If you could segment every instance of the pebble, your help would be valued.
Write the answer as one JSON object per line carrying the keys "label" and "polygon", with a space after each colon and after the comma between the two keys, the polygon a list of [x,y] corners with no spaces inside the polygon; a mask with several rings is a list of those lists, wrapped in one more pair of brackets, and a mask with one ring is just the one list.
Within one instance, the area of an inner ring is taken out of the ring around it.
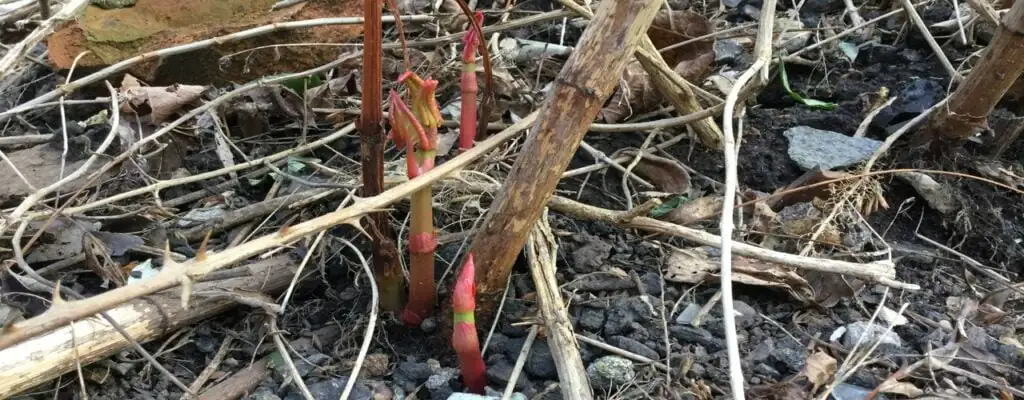
{"label": "pebble", "polygon": [[589,308],[583,308],[580,314],[579,321],[579,326],[586,330],[594,332],[601,332],[605,322],[605,310]]}
{"label": "pebble", "polygon": [[769,354],[768,360],[773,362],[775,366],[784,365],[789,369],[789,372],[797,372],[802,370],[806,361],[806,353],[804,348],[791,341],[783,341],[777,345],[774,351]]}
{"label": "pebble", "polygon": [[631,329],[629,325],[636,321],[636,313],[624,307],[617,306],[612,308],[607,312],[607,316],[604,327],[604,333],[607,335],[615,335],[628,334]]}
{"label": "pebble", "polygon": [[676,324],[683,325],[689,325],[699,314],[701,310],[701,306],[695,303],[689,303],[683,311],[677,316],[675,320]]}
{"label": "pebble", "polygon": [[271,389],[264,387],[260,387],[249,395],[245,400],[281,400],[281,398],[274,393]]}
{"label": "pebble", "polygon": [[737,326],[742,329],[749,328],[757,322],[758,314],[754,308],[746,303],[741,301],[734,301],[734,310],[736,314],[735,319]]}
{"label": "pebble", "polygon": [[532,377],[544,379],[557,379],[557,369],[549,346],[546,341],[535,341],[526,362],[525,369]]}
{"label": "pebble", "polygon": [[432,375],[433,373],[430,366],[426,363],[418,362],[400,362],[395,370],[396,380],[406,380],[416,384],[422,383]]}
{"label": "pebble", "polygon": [[718,65],[726,64],[732,64],[738,61],[743,56],[743,47],[737,40],[731,39],[716,40],[714,44],[715,60]]}
{"label": "pebble", "polygon": [[587,374],[591,383],[595,390],[604,391],[610,390],[623,385],[633,380],[636,374],[632,361],[618,356],[605,356],[590,364],[587,368]]}
{"label": "pebble", "polygon": [[631,338],[622,336],[613,336],[608,339],[608,343],[611,345],[619,348],[653,360],[657,360],[661,358],[657,352],[640,342]]}
{"label": "pebble", "polygon": [[435,331],[437,327],[437,322],[436,318],[432,317],[428,317],[421,322],[420,328],[423,332],[427,333],[431,333]]}
{"label": "pebble", "polygon": [[798,126],[785,130],[784,135],[789,139],[788,156],[805,171],[812,170],[819,167],[825,170],[834,170],[853,165],[866,160],[880,147],[882,142],[873,139],[862,137],[852,137],[837,132],[818,129],[807,126]]}
{"label": "pebble", "polygon": [[[340,398],[347,383],[348,377],[340,377],[311,384],[307,386],[314,399],[333,399]],[[349,397],[350,400],[373,400],[373,395],[369,389],[364,385],[357,383],[353,388]],[[293,389],[289,393],[284,400],[301,400],[305,398],[297,390]]]}
{"label": "pebble", "polygon": [[[832,397],[837,400],[856,400],[865,399],[872,391],[868,389],[845,383],[841,383],[833,389]],[[879,394],[873,398],[883,400],[888,399],[883,395]]]}
{"label": "pebble", "polygon": [[425,385],[428,389],[432,391],[442,387],[447,387],[450,380],[456,377],[458,371],[454,369],[445,369],[441,374],[435,374],[430,376],[425,383]]}
{"label": "pebble", "polygon": [[[486,376],[490,382],[500,387],[505,387],[510,382],[513,369],[513,365],[503,360],[490,366],[489,365],[486,371]],[[515,390],[523,390],[529,383],[524,374],[520,374],[517,378],[515,385]]]}
{"label": "pebble", "polygon": [[682,343],[687,343],[698,344],[705,348],[710,352],[716,352],[725,349],[725,345],[723,340],[712,335],[708,330],[701,328],[697,328],[690,326],[681,326],[677,325],[669,327],[670,333]]}
{"label": "pebble", "polygon": [[851,349],[856,345],[858,341],[862,341],[862,346],[874,344],[880,340],[882,344],[886,344],[898,347],[902,347],[902,340],[896,332],[892,331],[887,332],[887,327],[876,324],[870,324],[865,321],[860,321],[845,325],[846,332],[843,336],[842,341],[844,348]]}

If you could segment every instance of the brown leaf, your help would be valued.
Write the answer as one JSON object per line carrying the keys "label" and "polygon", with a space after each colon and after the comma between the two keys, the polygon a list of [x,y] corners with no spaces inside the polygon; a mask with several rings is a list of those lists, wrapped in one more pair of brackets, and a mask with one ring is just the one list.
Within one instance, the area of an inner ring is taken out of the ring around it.
{"label": "brown leaf", "polygon": [[[627,65],[620,80],[619,87],[599,114],[599,118],[605,122],[612,123],[618,122],[632,116],[655,110],[664,99],[654,86],[650,77],[638,61],[634,60]],[[695,12],[687,10],[668,11],[663,9],[657,15],[648,32],[655,47],[659,49],[711,33],[713,27],[707,18]],[[710,74],[714,61],[713,39],[705,39],[681,46],[662,53],[665,63],[686,80],[692,83],[700,83]]]}
{"label": "brown leaf", "polygon": [[609,100],[599,113],[598,117],[605,122],[614,123],[622,121],[632,116],[656,109],[663,99],[653,84],[649,76],[638,61],[634,60],[626,66],[618,87]]}
{"label": "brown leaf", "polygon": [[[648,31],[648,35],[656,48],[660,49],[709,34],[714,30],[710,21],[702,15],[690,10],[667,10],[663,9],[657,14]],[[679,71],[678,65],[685,62],[692,65],[705,64],[702,68],[710,70],[710,66],[714,59],[713,38],[709,38],[693,42],[661,53],[667,64],[672,67],[690,82],[698,82],[707,76],[694,75],[690,76]],[[694,71],[695,67],[689,67],[685,69]],[[707,59],[710,54],[710,60]]]}
{"label": "brown leaf", "polygon": [[[742,284],[772,288],[784,290],[797,300],[806,304],[814,297],[807,281],[790,268],[781,265],[734,255],[733,260],[733,281]],[[717,281],[720,264],[720,259],[717,255],[717,250],[706,247],[699,247],[686,249],[677,249],[671,252],[664,262],[665,279],[669,281],[695,284],[710,280]]]}
{"label": "brown leaf", "polygon": [[104,243],[90,233],[84,233],[82,244],[87,266],[98,276],[109,282],[112,282],[117,288],[125,285],[127,280],[127,276],[120,266],[110,258],[110,251]]}
{"label": "brown leaf", "polygon": [[627,148],[616,151],[611,158],[626,157],[634,158],[639,154],[643,155],[631,171],[655,185],[660,191],[673,194],[685,194],[690,188],[690,175],[680,162],[672,159],[641,152],[634,148]]}
{"label": "brown leaf", "polygon": [[811,392],[816,392],[818,388],[830,381],[834,375],[837,369],[837,361],[832,357],[821,351],[817,351],[806,359],[805,375],[813,386]]}
{"label": "brown leaf", "polygon": [[33,263],[52,262],[76,257],[82,254],[84,246],[83,239],[87,232],[98,229],[101,224],[84,221],[80,221],[67,218],[58,218],[46,227],[41,241],[25,258],[26,262]]}
{"label": "brown leaf", "polygon": [[139,80],[129,75],[124,76],[120,90],[121,95],[126,100],[122,106],[122,112],[135,113],[141,116],[149,116],[152,122],[156,124],[167,121],[185,106],[199,99],[205,87],[196,85],[174,85],[162,87],[143,86]]}
{"label": "brown leaf", "polygon": [[719,196],[704,196],[682,204],[678,207],[672,210],[660,219],[681,225],[686,226],[702,220],[709,219],[719,214],[721,210],[723,202],[723,198]]}
{"label": "brown leaf", "polygon": [[839,274],[815,271],[808,271],[802,275],[809,283],[814,295],[814,302],[825,308],[830,308],[836,305],[842,298],[849,298],[855,295],[858,290],[864,286],[863,281],[847,277],[845,278]]}
{"label": "brown leaf", "polygon": [[887,393],[903,395],[909,398],[915,398],[924,394],[924,391],[918,388],[912,384],[907,382],[901,382],[885,381],[877,390],[882,393]]}

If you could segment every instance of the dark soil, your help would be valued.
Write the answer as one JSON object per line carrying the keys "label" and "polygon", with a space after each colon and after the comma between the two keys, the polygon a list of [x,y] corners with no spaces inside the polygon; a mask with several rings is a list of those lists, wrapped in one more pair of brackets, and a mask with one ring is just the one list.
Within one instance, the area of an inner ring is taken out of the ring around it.
{"label": "dark soil", "polygon": [[[952,341],[961,340],[964,351],[952,365],[1015,388],[1024,387],[1024,352],[1011,340],[1021,341],[1020,299],[985,303],[972,315],[961,315],[962,306],[1004,286],[969,267],[955,255],[926,244],[916,234],[941,242],[1018,283],[1024,267],[1024,203],[1019,195],[977,179],[935,174],[933,178],[954,193],[963,208],[949,216],[931,208],[912,187],[890,175],[877,176],[888,206],[867,216],[866,222],[894,252],[898,280],[922,286],[918,291],[893,290],[851,279],[835,290],[852,294],[825,305],[820,292],[801,300],[785,290],[738,283],[735,288],[742,367],[751,397],[776,399],[808,397],[814,390],[806,375],[811,356],[822,353],[838,361],[841,369],[852,364],[850,334],[882,305],[896,311],[907,304],[907,323],[893,328],[899,343],[883,343],[874,351],[872,361],[852,371],[836,392],[872,391],[897,371]],[[700,324],[676,321],[684,310],[703,307],[719,293],[717,278],[698,285],[663,279],[669,253],[694,246],[677,238],[649,234],[551,212],[552,230],[560,237],[557,276],[576,333],[672,366],[669,373],[636,362],[632,381],[616,387],[594,387],[599,398],[728,399],[728,371],[721,306],[716,302]],[[882,88],[896,95],[925,80],[944,94],[950,78],[912,27],[906,40],[897,40],[897,23],[878,35],[882,45],[865,45],[854,64],[827,54],[829,70],[787,65],[791,89],[809,97],[838,104],[835,110],[817,110],[798,103],[785,92],[777,76],[752,100],[746,114],[739,164],[740,189],[771,193],[790,184],[805,174],[789,156],[785,130],[801,125],[852,135]],[[298,339],[292,357],[317,398],[337,398],[357,356],[368,319],[371,291],[357,256],[340,239],[351,239],[368,254],[369,244],[352,228],[332,229],[319,249],[302,240],[289,250],[296,261],[313,250],[312,273],[303,280],[278,324],[287,341]],[[433,318],[419,328],[403,327],[390,312],[380,317],[353,399],[445,399],[462,389],[444,318]],[[177,377],[188,385],[209,363],[227,336],[234,343],[209,383],[210,387],[273,352],[266,314],[242,307],[145,345]],[[516,265],[496,328],[477,326],[486,350],[490,388],[503,391],[537,314],[535,287],[524,259]],[[90,399],[178,399],[183,393],[133,352],[125,351],[112,358],[85,368]],[[453,274],[447,271],[466,249],[460,233],[471,231],[478,216],[492,200],[487,194],[463,205],[440,195],[434,221],[443,240],[437,251],[438,303],[447,304]],[[973,143],[939,157],[922,154],[902,140],[875,168],[941,169],[974,176],[985,148]],[[516,392],[530,399],[562,399],[551,349],[542,330],[515,384]],[[626,209],[620,174],[611,169],[562,181],[557,193],[588,204],[616,210]],[[1001,395],[997,386],[942,371],[921,369],[903,380],[928,393],[939,393],[955,383],[963,395],[991,398]],[[722,155],[686,140],[663,151],[714,182],[724,180]],[[277,363],[247,399],[302,399],[284,367]],[[622,148],[643,146],[648,132],[588,135],[587,142],[609,155]],[[340,197],[273,218],[261,234],[335,210]],[[81,399],[76,373],[41,386],[26,398]],[[271,179],[241,179],[231,188],[245,204],[262,202],[273,183]],[[222,167],[208,138],[182,164],[193,174]],[[254,157],[286,149],[294,142],[261,136],[238,141]],[[349,136],[310,156],[342,163],[337,156],[358,157],[358,139]],[[557,43],[561,35],[560,20],[545,26],[522,28],[513,36]],[[99,281],[83,267],[63,277],[63,283],[94,293]],[[867,137],[884,141],[894,125],[914,117],[913,113],[896,114],[869,129]],[[167,199],[198,191],[219,194],[212,181],[185,185],[160,193]],[[1021,171],[1021,141],[994,161],[1011,170]],[[277,114],[267,117],[267,127],[298,136],[290,118]],[[585,366],[611,353],[582,342],[579,348]],[[952,9],[942,4],[925,7],[923,14],[929,22],[943,20]],[[813,1],[807,6],[821,15],[842,10],[841,2]],[[713,195],[717,188],[707,180],[694,176],[692,194]],[[818,247],[818,256],[868,261],[828,246]],[[39,126],[53,131],[60,121],[50,114],[32,116]],[[139,218],[120,220],[124,225],[147,224],[128,231],[155,231],[153,222]],[[316,138],[333,130],[327,121],[319,121],[305,134]],[[392,215],[395,227],[403,225],[409,204],[400,202]],[[172,240],[175,251],[194,256],[197,244]],[[591,165],[595,160],[580,150],[569,169]],[[519,6],[530,11],[553,9],[549,2],[526,2]],[[212,248],[222,249],[232,238],[222,234],[211,239]],[[125,174],[124,188],[139,187],[144,179]],[[582,30],[570,25],[565,44],[572,46]],[[512,160],[487,172],[502,180]],[[693,226],[717,233],[717,218]],[[948,54],[959,61],[969,50],[950,48]],[[96,109],[79,108],[74,118],[86,119]],[[557,72],[558,60],[550,60],[543,74]],[[882,250],[874,240],[859,253]],[[745,240],[763,236],[756,232],[740,232]],[[743,15],[733,8],[728,18],[743,21]],[[683,134],[686,129],[672,128],[665,134]],[[534,79],[533,70],[515,70]],[[802,248],[805,240],[787,238]]]}

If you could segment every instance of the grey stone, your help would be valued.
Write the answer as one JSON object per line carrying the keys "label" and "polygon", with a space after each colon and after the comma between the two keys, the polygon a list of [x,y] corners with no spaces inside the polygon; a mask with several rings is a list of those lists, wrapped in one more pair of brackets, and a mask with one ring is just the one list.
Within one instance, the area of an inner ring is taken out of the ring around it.
{"label": "grey stone", "polygon": [[437,323],[436,318],[432,317],[428,317],[421,322],[420,328],[423,332],[427,333],[431,333],[435,331],[437,327]]}
{"label": "grey stone", "polygon": [[[768,361],[772,362],[777,367],[782,364],[787,367],[789,372],[797,372],[802,370],[806,363],[806,356],[804,348],[795,344],[791,341],[784,341],[776,346],[774,351],[769,354]],[[786,373],[787,371],[781,371],[779,372]]]}
{"label": "grey stone", "polygon": [[396,368],[396,380],[406,380],[416,384],[422,383],[431,376],[433,372],[427,363],[417,362],[400,362]]}
{"label": "grey stone", "polygon": [[716,40],[714,44],[715,60],[717,64],[732,64],[737,62],[743,55],[743,47],[737,40],[731,39]]}
{"label": "grey stone", "polygon": [[653,271],[649,271],[640,276],[640,280],[646,292],[650,296],[657,297],[661,295],[663,284],[661,275]]}
{"label": "grey stone", "polygon": [[746,359],[752,362],[760,362],[766,360],[775,349],[774,339],[768,337],[761,341],[760,341],[746,357]]}
{"label": "grey stone", "polygon": [[429,391],[431,400],[445,400],[449,398],[455,392],[449,386],[443,386]]}
{"label": "grey stone", "polygon": [[738,327],[744,329],[748,328],[757,322],[758,314],[754,308],[746,303],[741,301],[734,301],[734,310],[737,314],[735,320]]}
{"label": "grey stone", "polygon": [[586,243],[572,252],[573,267],[581,271],[588,271],[601,265],[604,261],[609,259],[612,248],[611,244],[598,237],[590,235],[586,235],[582,237]]}
{"label": "grey stone", "polygon": [[617,305],[608,310],[604,327],[604,333],[607,335],[615,335],[626,334],[631,331],[630,325],[636,321],[638,315],[628,307]]}
{"label": "grey stone", "polygon": [[691,324],[692,322],[699,314],[701,310],[701,306],[695,303],[689,303],[683,311],[677,316],[675,320],[676,324],[685,325]]}
{"label": "grey stone", "polygon": [[[845,383],[841,383],[833,389],[832,396],[835,400],[857,400],[866,398],[872,391],[872,390]],[[888,398],[883,395],[879,394],[873,398],[881,400],[885,400]]]}
{"label": "grey stone", "polygon": [[703,364],[698,363],[694,363],[690,368],[690,372],[695,379],[703,378],[706,374],[706,369]]}
{"label": "grey stone", "polygon": [[272,390],[266,387],[260,387],[246,397],[244,398],[247,400],[281,400],[281,398],[275,394]]}
{"label": "grey stone", "polygon": [[864,345],[871,345],[881,340],[881,343],[898,347],[902,347],[902,340],[896,332],[892,331],[887,331],[887,327],[876,324],[870,324],[865,321],[860,321],[845,325],[846,331],[842,338],[842,342],[845,348],[851,349],[860,341]]}
{"label": "grey stone", "polygon": [[601,332],[602,329],[605,322],[605,310],[589,308],[583,308],[579,320],[579,326],[584,329],[595,332]]}
{"label": "grey stone", "polygon": [[628,333],[629,331],[629,337],[641,342],[645,341],[650,340],[651,335],[649,330],[643,325],[638,322],[634,322],[629,325]]}
{"label": "grey stone", "polygon": [[[510,381],[513,370],[513,366],[504,360],[488,367],[486,371],[486,375],[489,381],[501,387],[505,387]],[[529,384],[524,374],[519,374],[515,383],[515,390],[523,390]]]}
{"label": "grey stone", "polygon": [[[339,399],[347,383],[348,377],[340,377],[318,382],[307,386],[314,399]],[[373,396],[372,392],[364,385],[357,382],[350,394],[349,399],[354,400],[371,400]],[[289,393],[284,400],[301,400],[305,398],[297,391],[293,389]]]}
{"label": "grey stone", "polygon": [[532,377],[544,379],[554,379],[558,377],[556,368],[549,345],[546,341],[538,341],[534,343],[526,362],[525,369]]}
{"label": "grey stone", "polygon": [[818,168],[832,170],[853,165],[866,160],[881,146],[882,142],[864,137],[856,138],[836,132],[818,129],[805,126],[798,126],[787,130],[783,133],[789,140],[788,156],[804,170],[811,170]]}
{"label": "grey stone", "polygon": [[610,390],[632,381],[636,375],[632,361],[618,356],[605,356],[590,364],[587,368],[587,374],[591,383],[595,390],[604,391]]}
{"label": "grey stone", "polygon": [[658,360],[660,357],[657,352],[640,342],[628,337],[620,336],[613,336],[608,339],[608,343],[611,345],[647,358],[654,360]]}
{"label": "grey stone", "polygon": [[509,339],[507,336],[499,332],[494,332],[491,336],[487,346],[486,354],[489,356],[493,354],[503,354],[506,346],[508,345]]}
{"label": "grey stone", "polygon": [[510,338],[507,342],[504,348],[504,353],[508,360],[517,360],[522,349],[525,343],[525,338],[520,338]]}
{"label": "grey stone", "polygon": [[706,329],[689,326],[676,325],[669,328],[670,333],[679,340],[680,343],[687,343],[698,344],[704,347],[711,352],[716,352],[724,349],[725,345],[723,340],[714,336]]}
{"label": "grey stone", "polygon": [[774,380],[778,380],[781,379],[782,375],[779,371],[772,367],[764,363],[758,363],[754,366],[753,371],[754,373],[765,376]]}
{"label": "grey stone", "polygon": [[425,385],[428,389],[432,391],[442,387],[448,386],[449,381],[455,378],[458,374],[458,370],[450,368],[442,369],[441,373],[432,375],[426,381]]}

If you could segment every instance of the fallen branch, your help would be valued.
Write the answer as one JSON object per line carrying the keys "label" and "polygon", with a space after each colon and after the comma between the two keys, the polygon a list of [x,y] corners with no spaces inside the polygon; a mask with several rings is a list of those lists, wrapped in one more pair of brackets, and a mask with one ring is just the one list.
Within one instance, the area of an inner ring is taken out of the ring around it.
{"label": "fallen branch", "polygon": [[[129,341],[117,333],[115,329],[103,320],[83,317],[75,320],[73,333],[71,325],[67,324],[54,331],[0,351],[0,398],[6,398],[37,386],[75,369],[77,363],[87,364],[109,356],[130,345]],[[226,297],[195,298],[188,310],[181,308],[179,293],[163,292],[143,299],[127,302],[108,312],[137,342],[145,342],[232,308],[238,303]],[[226,280],[196,283],[194,287],[195,291],[261,291],[267,293],[276,293],[286,286],[292,273],[291,269],[284,266],[293,263],[287,255],[258,261],[240,268],[248,270],[248,276]],[[17,327],[5,336],[17,335]]]}
{"label": "fallen branch", "polygon": [[[890,263],[859,263],[803,256],[780,252],[740,242],[733,242],[734,254],[801,269],[848,275],[860,278],[898,289],[919,290],[921,286],[895,280],[895,266]],[[578,218],[602,222],[626,228],[636,229],[679,237],[701,245],[719,248],[721,244],[721,237],[710,233],[647,217],[636,217],[625,223],[620,222],[630,211],[615,211],[585,204],[560,196],[552,196],[546,203],[552,210]],[[459,189],[474,192],[495,192],[500,189],[499,185],[484,183],[471,183],[453,178],[444,181],[442,185],[451,185]]]}

